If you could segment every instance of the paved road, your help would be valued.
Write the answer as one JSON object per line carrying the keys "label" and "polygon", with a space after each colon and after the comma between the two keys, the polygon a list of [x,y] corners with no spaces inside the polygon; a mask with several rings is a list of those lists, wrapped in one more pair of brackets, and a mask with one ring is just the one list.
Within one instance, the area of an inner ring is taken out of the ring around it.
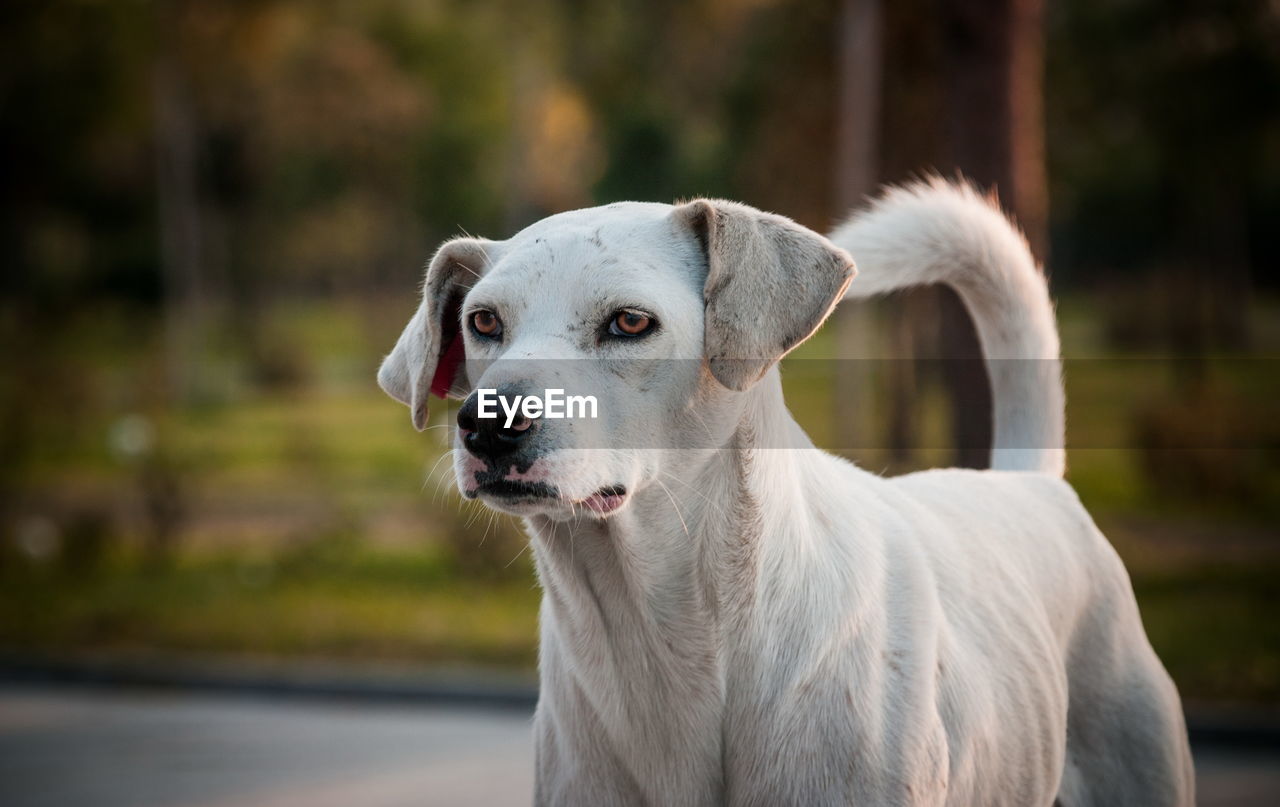
{"label": "paved road", "polygon": [[527,713],[259,700],[250,698],[123,692],[0,688],[0,805],[7,807],[317,807],[398,807],[410,805],[513,805],[529,803],[534,771]]}
{"label": "paved road", "polygon": [[[415,807],[426,805],[492,806],[529,804],[532,783],[532,757],[528,715],[524,712],[257,699],[246,697],[0,686],[0,806],[9,807]],[[1245,752],[1205,751],[1197,754],[1202,807],[1239,807],[1280,804],[1280,750]]]}

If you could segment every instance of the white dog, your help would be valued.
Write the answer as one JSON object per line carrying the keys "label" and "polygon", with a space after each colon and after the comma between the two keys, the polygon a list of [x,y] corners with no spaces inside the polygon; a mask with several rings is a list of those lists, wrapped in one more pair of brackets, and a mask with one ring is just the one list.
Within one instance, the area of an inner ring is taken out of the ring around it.
{"label": "white dog", "polygon": [[[421,305],[379,372],[379,383],[425,427],[429,391],[467,399],[458,413],[454,467],[462,493],[526,520],[542,588],[539,706],[535,718],[538,804],[607,805],[1181,805],[1193,802],[1193,773],[1178,695],[1145,636],[1126,571],[1062,477],[1064,408],[1055,322],[1046,285],[1019,233],[972,189],[934,182],[893,190],[827,239],[784,218],[731,202],[700,200],[677,206],[625,203],[550,216],[503,242],[460,237],[443,245],[428,267]],[[784,406],[777,360],[815,331],[838,301],[931,282],[954,285],[976,320],[994,389],[994,471],[936,470],[887,480],[813,448]],[[599,394],[598,420],[477,419],[474,389],[535,393],[553,386]]]}

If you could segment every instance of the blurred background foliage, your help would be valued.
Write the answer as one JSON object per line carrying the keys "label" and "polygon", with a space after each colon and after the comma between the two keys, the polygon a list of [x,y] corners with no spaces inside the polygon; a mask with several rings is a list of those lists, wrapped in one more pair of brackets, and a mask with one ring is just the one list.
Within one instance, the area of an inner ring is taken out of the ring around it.
{"label": "blurred background foliage", "polygon": [[[1280,702],[1280,630],[1275,619],[1280,562],[1280,447],[1274,360],[1280,347],[1276,223],[1280,218],[1280,13],[1266,0],[900,0],[655,0],[523,2],[508,0],[156,0],[14,0],[0,7],[0,248],[0,331],[6,349],[0,395],[0,653],[328,657],[420,663],[534,664],[537,592],[517,524],[462,502],[452,490],[442,429],[414,434],[403,410],[375,389],[373,371],[413,309],[421,267],[439,241],[463,231],[500,238],[547,213],[620,199],[737,198],[826,230],[880,182],[960,169],[995,191],[1024,225],[1059,297],[1069,386],[1070,478],[1130,566],[1152,638],[1189,698]],[[947,355],[957,343],[946,296],[924,291],[844,310],[787,368],[788,398],[807,429],[868,467],[894,473],[974,457],[945,450],[987,416],[947,374],[902,363],[805,360]]]}

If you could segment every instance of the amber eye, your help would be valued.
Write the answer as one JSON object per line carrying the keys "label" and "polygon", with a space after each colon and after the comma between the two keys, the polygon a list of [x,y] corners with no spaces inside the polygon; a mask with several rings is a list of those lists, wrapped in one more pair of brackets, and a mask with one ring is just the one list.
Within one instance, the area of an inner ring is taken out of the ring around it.
{"label": "amber eye", "polygon": [[474,312],[471,316],[472,327],[476,333],[482,336],[492,338],[500,336],[502,332],[502,321],[491,311],[482,309]]}
{"label": "amber eye", "polygon": [[654,324],[653,318],[648,315],[638,311],[624,309],[615,314],[609,325],[609,331],[612,335],[627,337],[639,336],[651,330]]}

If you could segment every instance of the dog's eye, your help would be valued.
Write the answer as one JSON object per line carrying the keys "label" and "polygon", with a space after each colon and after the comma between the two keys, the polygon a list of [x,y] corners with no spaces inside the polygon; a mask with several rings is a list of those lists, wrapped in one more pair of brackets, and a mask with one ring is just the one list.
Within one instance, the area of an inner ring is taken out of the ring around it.
{"label": "dog's eye", "polygon": [[649,315],[639,311],[624,309],[615,313],[609,325],[609,333],[614,336],[625,337],[633,337],[640,336],[650,331],[655,323],[654,319]]}
{"label": "dog's eye", "polygon": [[470,319],[472,328],[476,334],[486,338],[498,338],[502,333],[503,327],[500,318],[492,311],[481,309],[472,313]]}

